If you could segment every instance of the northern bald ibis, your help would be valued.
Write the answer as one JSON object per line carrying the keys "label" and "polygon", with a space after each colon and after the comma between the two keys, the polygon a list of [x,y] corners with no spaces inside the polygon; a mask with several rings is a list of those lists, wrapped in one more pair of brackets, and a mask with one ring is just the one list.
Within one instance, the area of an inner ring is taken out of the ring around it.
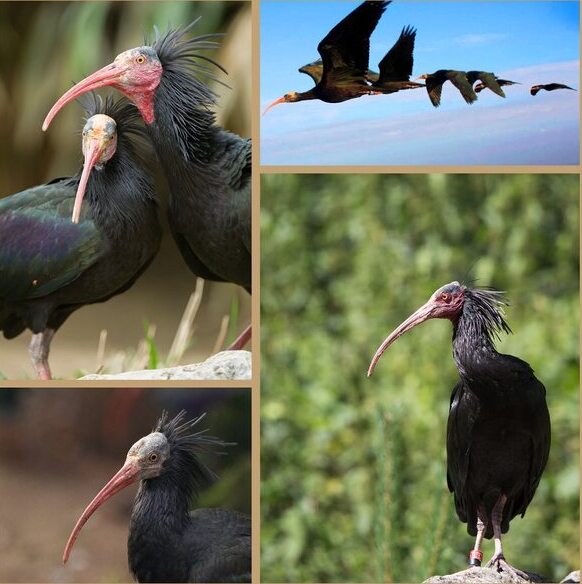
{"label": "northern bald ibis", "polygon": [[553,91],[559,89],[566,89],[576,91],[578,90],[563,84],[557,83],[550,83],[548,84],[541,84],[535,85],[530,88],[530,92],[533,97],[541,90],[549,91]]}
{"label": "northern bald ibis", "polygon": [[[213,78],[205,62],[223,71],[218,63],[202,52],[219,46],[212,40],[221,35],[207,34],[193,38],[187,38],[197,19],[187,27],[170,30],[150,45],[134,48],[121,53],[109,64],[72,87],[52,107],[43,124],[44,131],[62,107],[85,92],[111,85],[120,91],[138,107],[165,173],[171,192],[169,219],[172,234],[185,261],[195,275],[208,280],[235,283],[251,293],[251,142],[223,129],[215,121],[216,94],[199,77]],[[241,348],[251,336],[250,325],[230,348]]]}
{"label": "northern bald ibis", "polygon": [[494,73],[492,73],[481,71],[468,71],[466,74],[467,79],[472,87],[478,79],[483,85],[501,97],[506,97],[504,92],[501,87]]}
{"label": "northern bald ibis", "polygon": [[0,200],[0,329],[8,340],[29,329],[33,332],[29,350],[38,378],[45,380],[52,378],[48,359],[51,340],[56,332],[74,311],[85,305],[104,301],[129,289],[148,266],[158,251],[161,237],[157,204],[150,176],[138,157],[130,136],[143,134],[137,109],[124,99],[114,103],[112,99],[86,99],[87,121],[82,131],[83,169],[70,178],[59,178]]}
{"label": "northern bald ibis", "polygon": [[471,104],[477,100],[477,96],[468,80],[465,72],[453,70],[438,70],[431,74],[423,74],[418,78],[425,80],[427,92],[434,107],[438,107],[440,105],[442,89],[443,84],[449,80],[460,92],[467,103]]}
{"label": "northern bald ibis", "polygon": [[[495,79],[497,83],[500,87],[518,84],[521,84],[519,83],[514,81],[503,79],[496,77]],[[480,93],[481,91],[487,87],[485,83],[481,82],[479,82],[473,88],[476,93]]]}
{"label": "northern bald ibis", "polygon": [[506,303],[502,292],[490,289],[468,287],[457,282],[452,282],[435,291],[428,301],[396,328],[379,347],[369,366],[368,377],[372,374],[382,354],[398,338],[414,327],[431,318],[449,319],[453,326],[453,355],[460,378],[452,392],[447,429],[447,481],[449,489],[453,494],[458,518],[466,524],[468,533],[476,537],[475,545],[469,556],[471,565],[480,566],[482,558],[481,546],[483,538],[495,539],[495,551],[487,566],[525,579],[528,575],[508,564],[504,557],[501,538],[509,529],[509,523],[517,515],[523,516],[535,493],[548,459],[550,444],[550,419],[545,397],[546,391],[528,363],[514,356],[497,353],[495,343],[501,333],[511,331],[504,317],[503,307]]}
{"label": "northern bald ibis", "polygon": [[139,481],[139,488],[135,499],[129,524],[128,557],[130,571],[138,582],[251,582],[251,518],[239,512],[219,508],[199,509],[189,512],[190,506],[202,487],[216,478],[210,469],[200,461],[198,454],[231,445],[196,428],[205,415],[185,422],[186,412],[182,411],[171,420],[165,411],[151,433],[138,440],[129,450],[124,464],[88,505],[75,525],[64,550],[63,562],[67,562],[76,540],[83,526],[95,511],[112,496],[124,488]]}

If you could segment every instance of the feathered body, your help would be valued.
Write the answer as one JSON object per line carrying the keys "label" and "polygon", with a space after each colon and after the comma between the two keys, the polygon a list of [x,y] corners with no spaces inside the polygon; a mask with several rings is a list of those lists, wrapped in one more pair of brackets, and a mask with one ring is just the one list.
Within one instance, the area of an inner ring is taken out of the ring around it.
{"label": "feathered body", "polygon": [[124,100],[117,102],[94,99],[86,108],[88,117],[102,113],[114,119],[117,125],[117,148],[112,158],[100,168],[94,169],[90,176],[79,222],[72,223],[71,214],[81,171],[69,178],[56,179],[45,185],[35,187],[0,200],[0,328],[6,338],[14,338],[27,328],[36,334],[48,329],[58,330],[72,312],[86,304],[102,302],[128,289],[151,262],[159,247],[161,233],[157,215],[157,205],[151,179],[137,155],[129,135],[143,132],[138,124],[139,114],[133,105]]}
{"label": "feathered body", "polygon": [[[447,430],[447,477],[449,489],[454,493],[455,505],[460,520],[467,523],[467,531],[476,536],[477,515],[480,504],[484,507],[484,515],[490,518],[492,509],[502,493],[507,497],[502,516],[501,529],[504,534],[509,528],[509,522],[517,515],[523,515],[535,492],[548,459],[550,443],[550,420],[545,398],[545,389],[527,362],[513,356],[501,354],[495,350],[494,341],[501,332],[511,332],[502,314],[503,297],[498,291],[479,289],[467,289],[461,315],[454,323],[453,354],[461,379],[453,390]],[[490,520],[483,535],[488,539],[494,535]]]}
{"label": "feathered body", "polygon": [[194,71],[208,74],[207,70],[196,62],[202,58],[199,51],[215,45],[207,40],[211,35],[190,39],[184,37],[191,27],[169,32],[152,45],[163,67],[161,78],[154,97],[155,120],[148,126],[148,131],[165,172],[171,191],[169,218],[173,235],[183,256],[193,273],[206,279],[237,283],[250,292],[251,288],[251,142],[225,130],[216,124],[213,110],[216,99],[211,89],[194,75]]}
{"label": "feathered body", "polygon": [[134,503],[129,529],[128,554],[130,570],[138,582],[250,582],[251,568],[251,526],[249,517],[241,513],[223,509],[198,509],[189,513],[190,505],[196,499],[200,488],[215,480],[215,475],[198,459],[197,452],[224,446],[224,442],[200,432],[191,434],[190,430],[198,421],[183,423],[185,411],[169,421],[165,413],[153,431],[162,433],[167,439],[170,446],[170,455],[165,464],[163,473],[154,478],[142,480]]}

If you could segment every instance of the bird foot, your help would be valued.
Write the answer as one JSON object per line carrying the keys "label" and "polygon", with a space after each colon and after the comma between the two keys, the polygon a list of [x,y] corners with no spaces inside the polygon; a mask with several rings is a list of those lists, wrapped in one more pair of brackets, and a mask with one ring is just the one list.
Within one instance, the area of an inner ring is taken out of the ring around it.
{"label": "bird foot", "polygon": [[491,560],[487,563],[485,567],[498,570],[496,572],[504,572],[516,578],[525,580],[530,581],[528,574],[512,566],[507,562],[502,554],[498,554],[493,556]]}

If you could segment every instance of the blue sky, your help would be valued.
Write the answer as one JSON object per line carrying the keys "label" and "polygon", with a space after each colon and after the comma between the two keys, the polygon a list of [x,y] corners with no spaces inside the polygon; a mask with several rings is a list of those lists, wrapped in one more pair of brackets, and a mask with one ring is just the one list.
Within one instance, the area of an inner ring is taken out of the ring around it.
{"label": "blue sky", "polygon": [[[261,119],[261,164],[454,164],[577,164],[579,156],[579,93],[570,91],[541,92],[535,97],[530,96],[529,87],[536,83],[560,82],[579,88],[579,3],[571,1],[448,2],[395,0],[387,9],[371,38],[370,65],[374,69],[407,23],[417,28],[413,77],[442,68],[487,70],[523,84],[505,88],[507,98],[503,99],[487,91],[482,91],[477,102],[469,107],[449,82],[444,86],[441,108],[433,108],[423,88],[386,96],[368,96],[337,104],[310,101],[278,105]],[[313,86],[310,78],[297,72],[298,67],[318,58],[317,45],[332,27],[357,6],[357,2],[298,1],[286,2],[264,0],[261,4],[261,108],[291,90],[304,91]]]}

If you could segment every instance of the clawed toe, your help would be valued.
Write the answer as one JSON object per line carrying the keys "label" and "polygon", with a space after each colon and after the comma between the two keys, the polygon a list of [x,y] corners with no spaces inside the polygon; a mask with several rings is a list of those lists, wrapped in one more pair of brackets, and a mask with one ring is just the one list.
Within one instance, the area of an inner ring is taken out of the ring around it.
{"label": "clawed toe", "polygon": [[529,581],[529,576],[524,572],[510,565],[505,559],[502,555],[496,555],[487,563],[485,567],[495,569],[499,572],[504,572],[509,574],[515,577]]}

